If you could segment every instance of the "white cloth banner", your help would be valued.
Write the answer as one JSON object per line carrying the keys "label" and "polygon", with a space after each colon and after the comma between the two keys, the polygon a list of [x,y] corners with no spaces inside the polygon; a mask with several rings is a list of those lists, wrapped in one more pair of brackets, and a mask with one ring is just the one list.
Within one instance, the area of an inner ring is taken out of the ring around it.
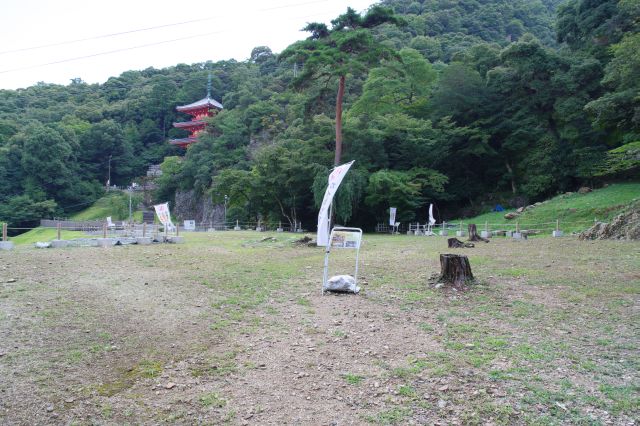
{"label": "white cloth banner", "polygon": [[329,207],[331,206],[333,198],[344,177],[353,163],[354,161],[335,167],[329,176],[328,181],[328,186],[325,192],[323,200],[318,217],[317,246],[329,246]]}
{"label": "white cloth banner", "polygon": [[430,204],[429,211],[429,225],[433,225],[437,222],[436,221],[433,215],[433,204]]}
{"label": "white cloth banner", "polygon": [[171,218],[168,203],[163,203],[165,204],[154,205],[155,211],[161,223],[169,230],[173,230],[175,228],[171,220]]}
{"label": "white cloth banner", "polygon": [[397,209],[396,207],[390,207],[390,217],[389,222],[390,226],[395,226],[395,222]]}

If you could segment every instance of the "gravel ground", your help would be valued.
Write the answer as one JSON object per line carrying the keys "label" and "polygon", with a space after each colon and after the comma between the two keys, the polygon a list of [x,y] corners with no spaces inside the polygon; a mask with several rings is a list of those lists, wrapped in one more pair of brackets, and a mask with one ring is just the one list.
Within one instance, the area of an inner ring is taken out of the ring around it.
{"label": "gravel ground", "polygon": [[[640,359],[638,348],[640,329],[640,243],[619,241],[584,242],[573,239],[530,238],[527,242],[497,239],[470,249],[453,250],[468,255],[478,283],[464,292],[432,288],[428,278],[439,271],[438,253],[447,252],[445,238],[366,235],[361,254],[361,295],[324,295],[320,293],[323,250],[293,244],[294,235],[274,234],[275,240],[262,241],[265,234],[246,232],[187,235],[187,244],[99,248],[85,247],[37,250],[27,246],[0,253],[0,423],[5,424],[334,424],[636,424],[640,411]],[[354,263],[350,252],[335,252],[332,258],[332,272],[349,273]]]}

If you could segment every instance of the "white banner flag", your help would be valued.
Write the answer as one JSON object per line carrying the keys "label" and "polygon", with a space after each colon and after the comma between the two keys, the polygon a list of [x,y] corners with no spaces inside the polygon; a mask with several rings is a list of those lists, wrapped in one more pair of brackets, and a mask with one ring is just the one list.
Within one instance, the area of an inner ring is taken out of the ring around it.
{"label": "white banner flag", "polygon": [[429,211],[429,224],[432,225],[436,223],[436,221],[433,215],[433,204],[430,204]]}
{"label": "white banner flag", "polygon": [[168,203],[163,203],[165,204],[154,205],[155,211],[160,221],[168,230],[172,230],[175,228],[172,223]]}
{"label": "white banner flag", "polygon": [[344,177],[353,163],[354,161],[335,167],[329,176],[328,181],[328,186],[325,192],[322,204],[319,211],[317,231],[317,246],[327,246],[329,243],[329,208],[332,203],[333,198]]}
{"label": "white banner flag", "polygon": [[397,208],[393,207],[390,207],[390,217],[389,222],[390,226],[395,226],[395,222],[396,216]]}

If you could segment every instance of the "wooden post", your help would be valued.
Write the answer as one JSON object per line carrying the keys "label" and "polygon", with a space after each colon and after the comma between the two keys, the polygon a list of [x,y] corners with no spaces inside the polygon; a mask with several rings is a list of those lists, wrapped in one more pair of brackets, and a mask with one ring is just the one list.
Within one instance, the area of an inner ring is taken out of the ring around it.
{"label": "wooden post", "polygon": [[105,224],[107,223],[103,224],[103,238],[106,239],[107,237],[107,224]]}
{"label": "wooden post", "polygon": [[485,231],[488,232],[488,221],[486,221],[485,224]]}
{"label": "wooden post", "polygon": [[516,233],[519,233],[519,224],[517,220],[516,223]]}
{"label": "wooden post", "polygon": [[60,240],[61,240],[61,224],[59,221],[57,224],[57,239]]}
{"label": "wooden post", "polygon": [[146,235],[146,222],[143,222],[142,237],[144,238]]}
{"label": "wooden post", "polygon": [[179,236],[179,223],[176,223],[176,236]]}
{"label": "wooden post", "polygon": [[8,240],[7,235],[7,223],[3,223],[2,228],[2,241],[6,242]]}
{"label": "wooden post", "polygon": [[559,219],[557,219],[556,222],[556,231],[559,231]]}
{"label": "wooden post", "polygon": [[460,225],[460,232],[464,231],[463,230],[463,224],[461,220]]}

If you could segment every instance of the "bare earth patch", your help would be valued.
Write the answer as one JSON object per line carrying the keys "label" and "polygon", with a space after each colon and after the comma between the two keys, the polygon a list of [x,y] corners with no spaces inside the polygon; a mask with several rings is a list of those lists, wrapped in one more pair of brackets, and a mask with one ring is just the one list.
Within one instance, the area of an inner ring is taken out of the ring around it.
{"label": "bare earth patch", "polygon": [[[39,250],[23,247],[0,256],[0,424],[222,424],[635,424],[640,414],[640,320],[640,246],[638,242],[537,238],[521,241],[496,239],[472,249],[446,249],[446,238],[367,235],[361,254],[361,295],[320,295],[323,250],[294,244],[295,235],[274,234],[275,241],[255,232],[187,234],[187,244]],[[430,275],[439,272],[438,255],[447,251],[467,254],[478,283],[464,293],[438,290],[427,285]],[[333,270],[349,273],[353,259],[343,252],[344,259],[334,255]]]}

